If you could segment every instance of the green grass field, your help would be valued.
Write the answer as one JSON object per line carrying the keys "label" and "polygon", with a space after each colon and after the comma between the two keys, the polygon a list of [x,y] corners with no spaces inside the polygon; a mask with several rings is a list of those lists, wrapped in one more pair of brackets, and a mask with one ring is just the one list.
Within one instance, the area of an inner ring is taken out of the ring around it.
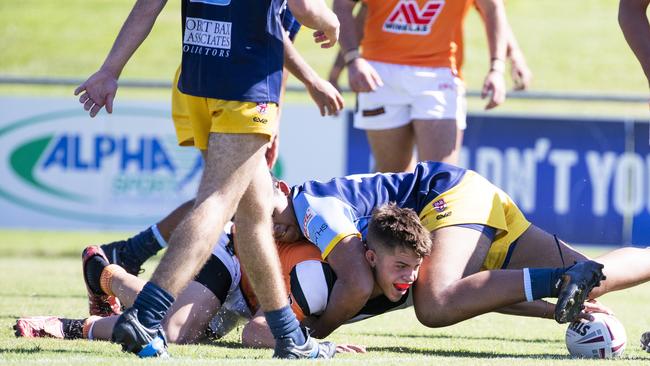
{"label": "green grass field", "polygon": [[[508,16],[535,77],[532,89],[537,91],[647,94],[648,86],[640,67],[624,40],[617,23],[617,1],[607,0],[573,1],[554,0],[540,1],[513,0],[507,2]],[[67,77],[87,77],[100,66],[133,2],[128,0],[72,0],[60,1],[22,0],[18,2],[0,1],[0,75]],[[142,45],[124,71],[121,78],[170,80],[180,60],[180,1],[170,1],[162,13],[148,40]],[[510,101],[494,112],[541,113],[626,116],[647,116],[647,104],[604,103],[528,102]],[[489,64],[483,27],[475,11],[471,11],[467,21],[466,42],[467,61],[465,71],[468,89],[479,90]],[[333,50],[322,50],[312,44],[309,31],[305,29],[298,37],[297,48],[322,76],[326,76],[334,56]],[[0,95],[70,95],[73,87],[32,87],[0,85]],[[119,98],[168,99],[168,92],[121,89]],[[469,102],[470,110],[479,111],[484,106],[482,101],[472,98]],[[308,96],[292,93],[288,101],[308,102]],[[347,106],[353,106],[353,95],[347,95]]]}
{"label": "green grass field", "polygon": [[[138,360],[135,356],[121,353],[118,346],[105,342],[70,341],[47,339],[16,339],[11,328],[17,317],[29,315],[56,315],[82,318],[87,311],[86,295],[81,276],[79,253],[85,245],[124,237],[125,233],[69,233],[14,231],[0,230],[0,365],[38,364],[43,365],[113,365],[119,363],[147,363],[152,361]],[[419,325],[411,309],[406,309],[341,328],[331,337],[332,341],[362,344],[368,347],[369,353],[364,355],[338,355],[331,364],[419,365],[426,364],[451,365],[593,365],[598,362],[591,360],[577,360],[569,358],[564,343],[565,327],[550,320],[531,319],[494,314],[481,316],[454,326],[438,329],[428,329]],[[173,359],[162,362],[166,365],[238,364],[281,363],[270,359],[271,351],[246,349],[238,345],[239,330],[227,337],[226,341],[202,345],[170,346]],[[623,358],[611,362],[620,365],[648,363],[650,357],[638,347],[639,334],[650,328],[650,320],[647,316],[647,304],[650,299],[650,286],[641,286],[623,293],[607,295],[603,300],[613,309],[626,328],[628,337],[628,347]],[[152,272],[153,263],[148,264],[145,275]],[[600,251],[593,249],[588,252],[594,255]]]}

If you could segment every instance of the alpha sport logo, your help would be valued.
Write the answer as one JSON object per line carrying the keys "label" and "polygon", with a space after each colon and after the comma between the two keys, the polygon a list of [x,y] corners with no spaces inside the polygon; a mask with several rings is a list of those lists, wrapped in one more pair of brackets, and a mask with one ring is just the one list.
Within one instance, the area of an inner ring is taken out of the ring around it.
{"label": "alpha sport logo", "polygon": [[430,33],[432,25],[441,12],[446,0],[428,0],[421,8],[416,0],[400,0],[397,4],[389,16],[384,23],[383,28],[384,31],[394,33],[421,35],[426,35]]}
{"label": "alpha sport logo", "polygon": [[[131,108],[121,105],[110,118],[102,117],[91,121],[80,109],[44,113],[25,117],[11,118],[8,113],[0,118],[0,175],[3,181],[0,190],[0,205],[24,212],[20,222],[53,222],[50,226],[76,222],[72,227],[87,227],[99,224],[106,228],[114,227],[139,226],[152,222],[182,202],[194,196],[202,168],[202,159],[195,149],[178,147],[168,111],[161,109]],[[11,214],[0,219],[0,224],[11,225]],[[53,103],[49,107],[54,111],[59,103]]]}

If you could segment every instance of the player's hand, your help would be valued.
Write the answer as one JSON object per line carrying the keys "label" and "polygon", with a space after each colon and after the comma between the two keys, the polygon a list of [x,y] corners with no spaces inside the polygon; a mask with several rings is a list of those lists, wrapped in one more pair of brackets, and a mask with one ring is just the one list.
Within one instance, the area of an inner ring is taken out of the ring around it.
{"label": "player's hand", "polygon": [[486,77],[483,87],[481,95],[482,100],[489,96],[488,104],[486,104],[485,109],[488,110],[493,108],[501,104],[505,101],[506,94],[505,83],[503,73],[499,72],[500,71],[491,70]]}
{"label": "player's hand", "polygon": [[363,58],[359,57],[350,62],[348,66],[348,74],[350,87],[353,91],[358,93],[375,91],[379,87],[383,86],[383,82],[375,69]]}
{"label": "player's hand", "polygon": [[509,57],[511,68],[511,76],[514,86],[514,90],[524,90],[528,89],[531,83],[533,75],[527,64],[527,63],[523,54],[521,51],[516,50],[511,53]]}
{"label": "player's hand", "polygon": [[337,344],[336,349],[336,353],[367,353],[366,347],[362,345],[348,344]]}
{"label": "player's hand", "polygon": [[338,113],[344,106],[344,102],[343,98],[337,89],[329,82],[321,78],[317,78],[315,82],[307,86],[307,89],[311,97],[319,108],[321,116],[327,116],[338,115]]}
{"label": "player's hand", "polygon": [[108,113],[112,113],[113,107],[113,102],[118,88],[117,79],[114,75],[107,71],[103,70],[99,70],[73,91],[75,96],[81,94],[78,101],[83,105],[85,110],[89,112],[90,117],[95,117],[104,106]]}
{"label": "player's hand", "polygon": [[591,313],[602,313],[610,315],[614,315],[613,311],[602,303],[594,299],[584,301],[584,308],[578,316],[579,319],[583,319],[591,321],[595,320],[594,319]]}
{"label": "player's hand", "polygon": [[327,28],[329,29],[318,30],[313,33],[314,42],[320,44],[320,48],[330,48],[334,46],[337,42],[339,38],[340,26],[337,19],[335,24]]}

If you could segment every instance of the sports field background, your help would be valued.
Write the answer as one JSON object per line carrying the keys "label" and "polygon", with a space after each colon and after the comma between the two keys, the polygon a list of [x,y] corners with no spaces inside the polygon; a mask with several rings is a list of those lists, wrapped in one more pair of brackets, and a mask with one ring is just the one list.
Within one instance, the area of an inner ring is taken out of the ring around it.
{"label": "sports field background", "polygon": [[[70,341],[46,339],[15,339],[11,327],[16,317],[28,315],[55,315],[71,317],[83,317],[87,312],[87,302],[81,272],[80,252],[85,245],[123,237],[128,233],[72,233],[3,231],[0,242],[0,365],[42,364],[47,365],[113,365],[117,363],[150,363],[155,361],[140,361],[133,355],[120,353],[119,346],[104,342]],[[597,360],[577,360],[569,358],[564,343],[565,325],[558,325],[554,321],[493,314],[481,316],[454,326],[437,329],[428,329],[419,325],[410,308],[344,327],[329,338],[337,342],[353,342],[366,345],[370,352],[364,355],[339,355],[330,362],[334,364],[407,365],[595,365]],[[604,300],[614,311],[626,328],[628,337],[628,348],[623,359],[612,361],[617,365],[629,365],[647,363],[650,357],[638,347],[638,338],[643,331],[650,330],[650,318],[647,314],[647,305],[650,300],[650,286],[645,285],[626,292],[606,295]],[[173,360],[161,361],[166,365],[238,364],[281,363],[269,359],[271,351],[244,349],[238,345],[239,329],[224,341],[203,345],[170,346]],[[144,276],[149,276],[155,263],[148,263]],[[592,250],[587,252],[593,256],[603,250]]]}
{"label": "sports field background", "polygon": [[[536,91],[647,94],[648,86],[638,63],[624,41],[617,22],[617,0],[568,1],[558,0],[511,0],[506,3],[509,20],[535,76],[532,89]],[[86,77],[100,66],[133,2],[126,0],[76,0],[54,1],[32,0],[10,1],[0,1],[0,75],[64,77]],[[122,78],[170,80],[180,60],[180,1],[169,1],[159,18],[150,36],[124,70]],[[648,110],[645,104],[624,104],[564,102],[531,102],[511,100],[494,112],[521,112],[619,116],[624,115],[645,116]],[[488,58],[483,27],[475,11],[470,11],[466,34],[466,65],[464,70],[469,90],[479,90],[488,67]],[[297,40],[297,48],[322,76],[326,76],[335,53],[331,50],[322,50],[312,44],[309,30],[303,29]],[[71,87],[46,87],[0,86],[0,95],[71,95]],[[147,91],[121,89],[117,99],[128,97],[164,99],[168,97],[168,91]],[[476,99],[470,99],[470,110],[481,110],[484,103]],[[288,100],[308,102],[307,96],[291,94]],[[353,97],[347,95],[347,106],[353,106]]]}
{"label": "sports field background", "polygon": [[[82,318],[87,311],[79,254],[85,245],[126,237],[133,233],[47,232],[0,230],[0,365],[46,364],[111,365],[118,363],[148,363],[119,352],[118,346],[102,342],[15,339],[10,328],[16,317],[28,315],[57,315]],[[509,0],[507,5],[509,18],[535,77],[532,90],[539,91],[644,94],[649,90],[641,69],[624,42],[616,21],[617,0],[564,1],[560,0]],[[452,327],[429,329],[419,326],[410,309],[342,328],[331,337],[333,341],[366,344],[371,352],[366,355],[342,355],[331,362],[338,364],[532,365],[594,365],[595,360],[569,360],[564,345],[564,327],[552,321],[495,315],[485,315]],[[125,0],[22,0],[18,1],[0,0],[0,75],[63,77],[86,77],[100,65],[133,2]],[[149,38],[124,71],[122,78],[169,80],[179,62],[180,26],[179,1],[170,1]],[[638,336],[650,327],[647,311],[650,300],[650,286],[646,285],[621,293],[608,295],[604,299],[626,327],[629,340],[624,359],[613,362],[620,365],[647,363],[650,357],[638,348]],[[270,351],[242,349],[237,344],[237,333],[223,343],[198,346],[170,346],[174,359],[163,364],[257,364],[260,358],[269,363]],[[646,104],[510,101],[497,112],[514,112],[648,117]],[[468,21],[465,75],[469,89],[478,90],[488,66],[484,32],[477,16],[473,11]],[[333,57],[332,50],[320,50],[311,43],[308,31],[303,31],[297,42],[298,49],[322,76],[326,75]],[[0,95],[33,95],[70,96],[71,87],[0,86]],[[117,98],[165,100],[168,96],[167,90],[120,90]],[[288,101],[309,103],[308,97],[293,93]],[[472,98],[469,110],[481,111],[482,102]],[[150,274],[153,263],[149,263],[145,276]],[[347,95],[347,105],[352,106],[352,97]],[[593,248],[592,255],[603,250]]]}

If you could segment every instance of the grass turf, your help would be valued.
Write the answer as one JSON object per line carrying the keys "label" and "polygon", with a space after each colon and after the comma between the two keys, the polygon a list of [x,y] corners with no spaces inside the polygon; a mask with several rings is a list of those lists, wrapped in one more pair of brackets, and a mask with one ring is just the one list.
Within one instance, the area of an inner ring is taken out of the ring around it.
{"label": "grass turf", "polygon": [[[152,361],[139,360],[133,355],[121,353],[118,346],[105,342],[72,341],[48,339],[19,339],[14,337],[11,327],[17,317],[31,315],[57,315],[69,317],[83,317],[87,310],[85,291],[81,277],[79,253],[87,243],[99,243],[123,237],[124,233],[83,233],[33,232],[2,230],[0,236],[0,365],[44,364],[49,365],[113,365],[117,363],[141,364]],[[337,364],[419,365],[424,364],[465,365],[595,365],[595,360],[577,360],[569,358],[564,345],[564,332],[566,327],[550,320],[532,319],[494,314],[484,315],[450,327],[430,330],[419,325],[411,308],[343,327],[329,338],[334,341],[368,345],[369,353],[364,355],[339,355],[330,363]],[[271,351],[242,348],[238,343],[239,330],[229,335],[224,341],[201,345],[169,346],[173,359],[163,362],[167,365],[198,365],[219,363],[229,365],[269,363],[278,364],[284,362],[270,359]],[[650,328],[650,322],[644,314],[650,295],[650,286],[644,285],[624,292],[606,295],[604,300],[615,312],[626,328],[628,337],[628,346],[623,358],[612,362],[622,365],[647,363],[650,357],[638,347],[639,334]],[[151,273],[156,260],[147,265],[146,275]],[[603,249],[588,249],[589,254],[596,254]]]}

